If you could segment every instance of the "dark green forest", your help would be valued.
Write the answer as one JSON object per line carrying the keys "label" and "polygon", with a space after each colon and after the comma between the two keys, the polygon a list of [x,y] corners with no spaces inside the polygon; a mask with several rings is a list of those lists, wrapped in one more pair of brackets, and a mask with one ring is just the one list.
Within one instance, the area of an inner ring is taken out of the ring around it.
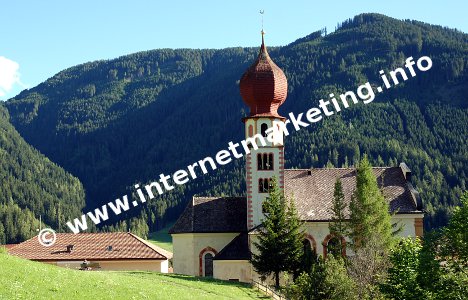
{"label": "dark green forest", "polygon": [[[26,141],[54,162],[78,178],[86,191],[86,210],[102,205],[129,192],[134,184],[150,182],[162,173],[169,174],[207,156],[213,156],[230,142],[243,140],[243,124],[240,119],[248,113],[239,93],[239,79],[258,54],[258,47],[213,50],[165,49],[141,52],[110,60],[90,62],[64,70],[36,87],[25,91],[4,103],[11,123]],[[296,168],[353,166],[366,152],[374,166],[396,166],[403,161],[412,169],[414,184],[420,192],[427,214],[425,221],[426,229],[437,228],[445,224],[467,183],[468,165],[467,135],[468,127],[468,35],[459,31],[415,21],[402,21],[375,14],[362,14],[339,24],[335,32],[328,34],[320,30],[283,47],[269,47],[270,57],[284,70],[289,82],[288,98],[279,111],[283,114],[304,112],[330,93],[344,93],[367,81],[381,85],[378,70],[391,70],[404,65],[405,58],[411,56],[416,59],[424,55],[431,57],[433,68],[381,94],[370,105],[358,104],[286,138],[286,168]],[[49,225],[56,226],[63,217],[77,218],[84,201],[83,190],[79,182],[25,144],[22,148],[0,144],[0,154],[6,151],[11,160],[1,161],[1,204],[31,210],[34,219],[41,213]],[[128,228],[153,231],[176,219],[192,195],[243,195],[245,189],[244,176],[244,163],[242,159],[149,202],[143,207],[104,225],[105,230]],[[41,172],[36,160],[47,161],[56,172]],[[31,182],[27,188],[17,183],[28,169]],[[14,132],[4,112],[1,125]],[[124,225],[117,221],[134,217]],[[9,170],[15,166],[22,166],[16,173]],[[24,160],[24,166],[16,162],[21,155]]]}
{"label": "dark green forest", "polygon": [[64,230],[66,221],[80,213],[85,204],[85,195],[83,187],[79,180],[65,171],[25,142],[14,128],[8,121],[8,114],[4,107],[0,106],[0,244],[22,242],[35,234],[39,227],[39,216],[42,215],[42,221],[60,230]]}

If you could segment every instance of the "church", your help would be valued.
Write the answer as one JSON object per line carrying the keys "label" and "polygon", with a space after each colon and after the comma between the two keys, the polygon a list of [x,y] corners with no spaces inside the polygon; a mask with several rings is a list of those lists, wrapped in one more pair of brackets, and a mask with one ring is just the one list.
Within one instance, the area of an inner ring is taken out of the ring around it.
{"label": "church", "polygon": [[[284,138],[282,130],[275,130],[275,138],[246,155],[246,197],[193,197],[177,221],[169,232],[173,239],[173,263],[174,273],[210,277],[225,280],[248,282],[260,279],[250,262],[252,252],[257,251],[253,245],[258,235],[258,228],[263,220],[262,204],[268,196],[269,182],[273,177],[277,177],[279,186],[287,197],[293,196],[299,216],[304,223],[305,241],[318,254],[326,257],[334,237],[330,233],[328,228],[332,215],[331,211],[335,180],[341,178],[345,199],[348,204],[356,185],[356,168],[332,168],[284,169]],[[250,116],[241,119],[245,126],[245,137],[249,138],[259,133],[266,137],[267,129],[287,120],[276,112],[287,98],[287,79],[284,73],[270,58],[265,45],[262,31],[262,42],[258,57],[242,76],[240,82],[240,92],[243,99],[250,109]],[[392,216],[392,222],[402,226],[399,236],[423,236],[423,214],[421,200],[418,193],[413,187],[411,181],[411,171],[405,163],[401,163],[399,167],[375,167],[373,171],[389,205]],[[342,255],[348,255],[345,247]]]}

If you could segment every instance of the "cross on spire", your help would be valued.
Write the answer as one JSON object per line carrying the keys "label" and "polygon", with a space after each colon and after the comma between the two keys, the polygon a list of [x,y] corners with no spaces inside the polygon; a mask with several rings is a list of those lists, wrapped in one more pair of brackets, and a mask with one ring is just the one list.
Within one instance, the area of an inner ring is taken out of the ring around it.
{"label": "cross on spire", "polygon": [[264,47],[264,37],[265,33],[264,28],[264,10],[260,10],[259,13],[261,14],[262,18],[262,24],[261,22],[262,27],[261,31],[262,39],[262,47]]}

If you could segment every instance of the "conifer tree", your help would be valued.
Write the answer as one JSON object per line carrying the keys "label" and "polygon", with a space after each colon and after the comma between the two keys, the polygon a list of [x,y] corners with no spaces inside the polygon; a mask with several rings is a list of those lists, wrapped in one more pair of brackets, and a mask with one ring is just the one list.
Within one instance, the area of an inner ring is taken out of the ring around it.
{"label": "conifer tree", "polygon": [[377,180],[372,171],[372,168],[365,154],[357,168],[356,185],[356,189],[352,196],[350,207],[350,220],[349,224],[350,236],[352,240],[352,246],[356,249],[365,247],[367,242],[375,238],[382,243],[383,248],[388,249],[391,247],[393,239],[392,236],[392,227],[388,204],[385,200],[377,184]]}
{"label": "conifer tree", "polygon": [[334,235],[337,239],[339,247],[337,253],[341,253],[345,245],[342,244],[342,238],[348,235],[348,233],[345,215],[346,204],[344,200],[344,194],[340,178],[337,178],[335,183],[333,205],[331,209],[332,213],[332,219],[329,225],[329,229],[330,233]]}
{"label": "conifer tree", "polygon": [[[289,270],[287,270],[293,274],[294,279],[298,277],[302,269],[301,263],[305,254],[304,243],[304,237],[305,233],[301,228],[303,222],[299,219],[293,196],[289,197],[289,205],[287,208],[287,236],[289,240],[288,259],[287,263]],[[308,247],[310,250],[310,245]]]}
{"label": "conifer tree", "polygon": [[288,204],[283,194],[283,192],[278,186],[276,179],[272,179],[269,195],[264,203],[265,216],[262,225],[259,229],[258,242],[254,242],[254,246],[257,248],[258,252],[252,254],[252,264],[257,272],[264,277],[274,274],[276,288],[279,288],[280,272],[290,272],[295,270],[298,266],[301,258],[303,234],[300,229],[300,223],[294,205]]}

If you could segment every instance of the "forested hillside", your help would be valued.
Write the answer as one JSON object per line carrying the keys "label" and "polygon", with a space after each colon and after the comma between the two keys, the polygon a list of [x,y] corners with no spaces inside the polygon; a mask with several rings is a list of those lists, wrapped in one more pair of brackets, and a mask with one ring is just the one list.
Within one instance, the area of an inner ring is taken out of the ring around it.
{"label": "forested hillside", "polygon": [[[13,124],[26,141],[81,180],[87,192],[87,208],[92,208],[121,196],[132,184],[149,182],[162,172],[169,174],[208,155],[212,156],[230,141],[241,141],[244,127],[240,120],[247,109],[240,97],[238,85],[242,73],[253,61],[258,51],[257,47],[214,50],[165,49],[142,52],[106,61],[91,62],[64,70],[35,88],[23,92],[6,103]],[[368,153],[372,164],[393,166],[405,161],[414,173],[414,180],[428,211],[427,228],[445,224],[448,214],[466,186],[468,170],[468,151],[465,143],[468,132],[468,35],[458,31],[414,21],[401,21],[375,14],[364,14],[343,22],[335,32],[325,36],[321,30],[283,47],[269,48],[270,55],[285,72],[289,82],[289,95],[279,113],[302,112],[333,92],[343,93],[367,81],[379,85],[378,74],[379,69],[390,70],[403,65],[406,57],[430,56],[434,62],[431,70],[379,95],[373,103],[366,105],[360,104],[286,138],[286,164],[288,168],[300,168],[353,165],[364,153]],[[150,202],[141,211],[131,212],[132,216],[142,215],[151,230],[159,229],[165,222],[176,219],[193,194],[213,194],[240,195],[244,193],[243,160],[238,161]]]}
{"label": "forested hillside", "polygon": [[77,215],[85,205],[85,195],[83,187],[79,180],[68,173],[27,144],[8,121],[8,114],[5,108],[0,104],[0,244],[20,242],[33,236],[39,227],[39,215],[42,215],[44,222],[59,230],[64,230],[66,220]]}

